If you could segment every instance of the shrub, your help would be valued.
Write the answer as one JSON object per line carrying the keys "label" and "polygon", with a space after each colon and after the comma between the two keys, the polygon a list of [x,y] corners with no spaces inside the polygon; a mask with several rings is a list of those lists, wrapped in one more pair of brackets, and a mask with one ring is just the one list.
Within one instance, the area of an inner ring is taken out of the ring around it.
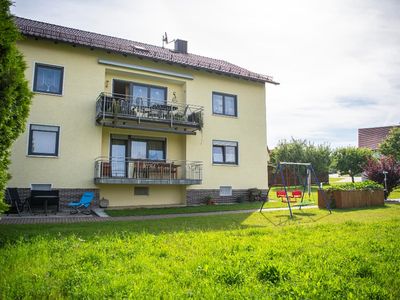
{"label": "shrub", "polygon": [[324,190],[329,191],[339,191],[360,190],[379,190],[383,189],[383,185],[373,181],[369,180],[362,182],[348,183],[332,186],[325,187]]}
{"label": "shrub", "polygon": [[385,198],[393,191],[393,189],[400,185],[400,164],[396,162],[395,157],[389,157],[383,156],[379,159],[370,159],[364,168],[364,173],[367,177],[369,179],[380,184],[384,185],[384,179],[385,177],[383,171],[387,171],[386,178],[386,183],[387,189],[386,193]]}
{"label": "shrub", "polygon": [[210,205],[214,205],[215,203],[215,201],[213,200],[211,195],[206,195],[204,199],[205,199],[205,204]]}

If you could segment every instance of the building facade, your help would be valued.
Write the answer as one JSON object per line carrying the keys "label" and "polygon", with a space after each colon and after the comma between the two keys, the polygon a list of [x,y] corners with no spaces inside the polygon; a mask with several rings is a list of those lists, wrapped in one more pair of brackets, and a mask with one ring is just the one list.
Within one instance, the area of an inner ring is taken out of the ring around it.
{"label": "building facade", "polygon": [[379,149],[379,144],[383,142],[393,128],[398,128],[399,126],[394,125],[394,126],[373,127],[371,128],[359,128],[358,131],[358,147],[361,148],[368,148],[375,151]]}
{"label": "building facade", "polygon": [[267,154],[265,100],[265,83],[277,84],[271,77],[254,73],[227,62],[187,53],[187,42],[178,39],[173,50],[127,40],[16,17],[15,22],[25,38],[17,44],[27,63],[26,77],[35,94],[25,132],[15,141],[12,150],[9,187],[18,187],[21,194],[29,193],[31,187],[49,187],[60,190],[62,201],[77,200],[84,191],[93,190],[96,194],[96,201],[102,198],[109,200],[110,207],[189,205],[202,203],[208,194],[221,202],[231,202],[251,188],[267,189]]}

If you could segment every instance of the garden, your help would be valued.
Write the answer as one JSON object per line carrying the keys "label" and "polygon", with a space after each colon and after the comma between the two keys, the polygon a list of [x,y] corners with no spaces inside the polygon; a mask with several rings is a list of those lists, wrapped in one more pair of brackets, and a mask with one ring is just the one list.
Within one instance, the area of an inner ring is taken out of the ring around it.
{"label": "garden", "polygon": [[400,262],[400,205],[392,204],[377,208],[336,210],[331,214],[325,210],[311,209],[294,212],[294,218],[290,219],[287,212],[249,213],[130,222],[116,222],[34,225],[0,225],[0,299],[77,298],[87,299],[110,298],[180,298],[222,298],[237,299],[252,298],[275,299],[299,298],[340,299],[345,298],[400,299],[400,288],[399,266]]}

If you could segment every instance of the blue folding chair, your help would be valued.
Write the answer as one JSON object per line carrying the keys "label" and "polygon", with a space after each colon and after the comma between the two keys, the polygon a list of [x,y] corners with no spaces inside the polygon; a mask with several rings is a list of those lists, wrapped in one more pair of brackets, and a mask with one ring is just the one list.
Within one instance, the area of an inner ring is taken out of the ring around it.
{"label": "blue folding chair", "polygon": [[74,214],[81,213],[89,215],[91,212],[89,208],[90,205],[94,197],[94,192],[85,192],[82,196],[79,202],[72,202],[68,203],[68,206],[74,209],[69,213]]}

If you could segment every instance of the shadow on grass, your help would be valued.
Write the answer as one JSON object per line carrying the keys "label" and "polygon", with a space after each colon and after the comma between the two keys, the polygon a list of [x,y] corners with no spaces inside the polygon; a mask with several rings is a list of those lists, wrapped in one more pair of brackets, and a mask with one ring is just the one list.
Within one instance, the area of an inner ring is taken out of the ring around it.
{"label": "shadow on grass", "polygon": [[[310,212],[308,211],[306,212],[302,210],[292,211],[293,217],[294,218],[290,218],[290,216],[289,212],[286,214],[275,215],[271,215],[268,217],[268,213],[266,214],[262,212],[260,213],[264,218],[265,219],[274,226],[276,227],[286,225],[287,223],[291,223],[298,224],[299,221],[303,221],[306,220],[310,221],[314,223],[327,217],[331,215],[327,210],[326,214],[322,215],[317,213]],[[278,222],[274,222],[274,219],[282,219]],[[305,223],[310,223],[308,222],[302,222]]]}

